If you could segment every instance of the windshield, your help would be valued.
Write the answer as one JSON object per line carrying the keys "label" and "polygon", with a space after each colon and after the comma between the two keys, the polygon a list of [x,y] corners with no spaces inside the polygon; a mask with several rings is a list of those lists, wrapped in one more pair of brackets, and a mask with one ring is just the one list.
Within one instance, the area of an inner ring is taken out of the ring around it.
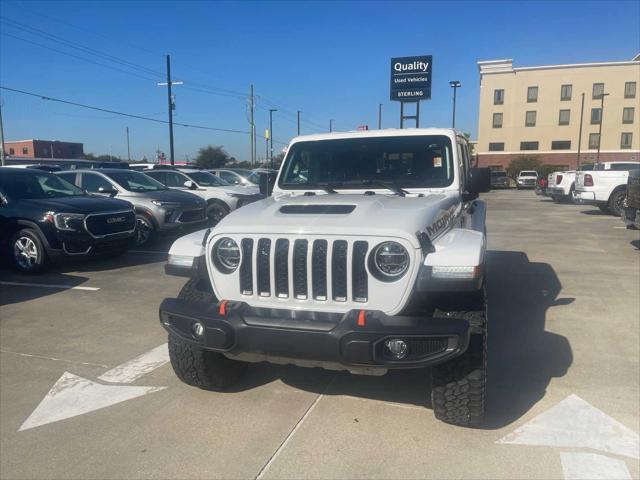
{"label": "windshield", "polygon": [[29,175],[21,174],[14,174],[1,172],[0,175],[0,190],[4,191],[11,199],[32,199],[55,198],[78,196],[86,195],[84,191],[59,177],[58,176],[45,173],[34,173]]}
{"label": "windshield", "polygon": [[533,171],[522,171],[521,173],[520,171],[520,176],[527,177],[537,177],[537,172]]}
{"label": "windshield", "polygon": [[234,168],[229,170],[233,172],[234,172],[244,177],[247,177],[253,173],[252,171],[248,169]]}
{"label": "windshield", "polygon": [[247,178],[248,181],[257,185],[261,184],[260,183],[260,178],[262,174],[261,172],[251,172],[251,173]]}
{"label": "windshield", "polygon": [[385,182],[393,184],[398,187],[415,188],[442,188],[451,184],[454,176],[454,166],[450,139],[445,136],[401,136],[380,138],[359,138],[302,142],[296,143],[292,146],[287,156],[279,184],[281,188],[296,189],[312,188],[322,185],[346,189],[381,188],[373,183]]}
{"label": "windshield", "polygon": [[190,172],[186,173],[189,177],[199,185],[201,186],[208,187],[229,186],[230,184],[224,180],[216,176],[209,172],[205,171],[199,171],[197,172]]}
{"label": "windshield", "polygon": [[117,172],[103,172],[126,190],[134,192],[142,192],[164,190],[168,189],[163,184],[144,174],[136,171],[121,171]]}
{"label": "windshield", "polygon": [[498,171],[500,172],[491,172],[491,176],[496,177],[506,177],[506,172]]}

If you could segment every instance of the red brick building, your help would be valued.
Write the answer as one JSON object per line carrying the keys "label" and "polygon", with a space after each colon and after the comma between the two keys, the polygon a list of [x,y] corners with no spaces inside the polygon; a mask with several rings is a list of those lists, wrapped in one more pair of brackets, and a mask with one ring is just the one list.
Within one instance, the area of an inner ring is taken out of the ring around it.
{"label": "red brick building", "polygon": [[5,156],[16,158],[50,158],[73,159],[84,157],[83,144],[81,143],[45,140],[31,139],[33,140],[11,141],[5,141]]}

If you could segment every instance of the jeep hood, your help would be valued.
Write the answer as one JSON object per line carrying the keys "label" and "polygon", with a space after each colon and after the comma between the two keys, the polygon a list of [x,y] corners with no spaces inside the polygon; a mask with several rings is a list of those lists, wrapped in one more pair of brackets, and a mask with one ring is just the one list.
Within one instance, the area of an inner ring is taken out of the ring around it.
{"label": "jeep hood", "polygon": [[429,237],[433,239],[443,230],[444,219],[452,217],[459,206],[459,199],[457,192],[453,192],[428,194],[422,197],[401,197],[393,195],[334,194],[307,196],[291,196],[271,197],[248,205],[229,214],[215,227],[214,234],[233,233],[276,235],[338,235],[363,237],[369,235],[405,238],[419,248],[416,233],[420,231],[428,232]]}

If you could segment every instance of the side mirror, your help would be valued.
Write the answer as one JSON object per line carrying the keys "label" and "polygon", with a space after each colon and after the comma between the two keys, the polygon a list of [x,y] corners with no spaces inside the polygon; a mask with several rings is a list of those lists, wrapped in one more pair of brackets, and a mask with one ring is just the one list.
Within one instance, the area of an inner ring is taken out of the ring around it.
{"label": "side mirror", "polygon": [[491,189],[491,170],[488,168],[470,168],[470,175],[466,187],[466,191],[463,200],[468,201],[477,198],[478,194],[489,192]]}
{"label": "side mirror", "polygon": [[193,190],[197,189],[197,185],[192,181],[190,180],[186,180],[183,185],[187,188],[191,190]]}
{"label": "side mirror", "polygon": [[105,194],[109,195],[111,197],[115,196],[118,192],[117,190],[113,188],[103,187],[99,187],[98,189],[98,193]]}
{"label": "side mirror", "polygon": [[260,184],[259,182],[260,193],[265,196],[269,196],[272,194],[273,188],[275,184],[276,179],[276,175],[271,173],[265,173],[260,176]]}

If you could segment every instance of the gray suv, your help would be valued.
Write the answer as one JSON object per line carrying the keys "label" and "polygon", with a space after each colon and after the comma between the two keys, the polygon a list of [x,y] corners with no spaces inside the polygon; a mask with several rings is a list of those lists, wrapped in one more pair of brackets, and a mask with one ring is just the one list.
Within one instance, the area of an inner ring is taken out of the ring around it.
{"label": "gray suv", "polygon": [[60,172],[56,174],[92,194],[103,195],[129,201],[135,208],[137,228],[136,245],[140,246],[149,242],[156,233],[171,231],[187,226],[203,226],[206,221],[206,202],[198,196],[182,191],[170,190],[160,183],[146,175],[139,172],[125,169],[108,169],[77,170]]}

